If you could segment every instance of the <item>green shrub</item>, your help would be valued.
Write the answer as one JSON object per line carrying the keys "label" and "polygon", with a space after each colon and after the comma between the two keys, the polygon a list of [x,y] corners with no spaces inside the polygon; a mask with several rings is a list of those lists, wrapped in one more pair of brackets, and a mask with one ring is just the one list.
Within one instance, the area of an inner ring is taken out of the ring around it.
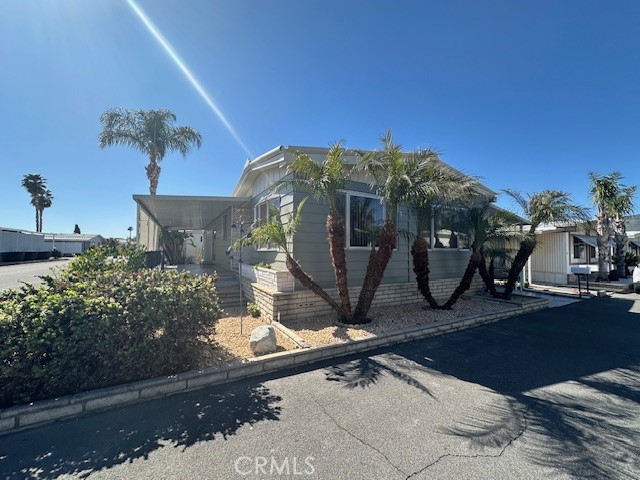
{"label": "green shrub", "polygon": [[264,262],[259,262],[254,265],[254,267],[256,267],[270,269],[272,268],[272,265],[268,263]]}
{"label": "green shrub", "polygon": [[249,302],[248,304],[247,302],[247,311],[251,316],[256,318],[260,317],[261,313],[259,308],[258,305]]}
{"label": "green shrub", "polygon": [[52,253],[51,251],[51,256],[54,258],[60,258],[62,255],[61,251],[56,248],[53,248]]}
{"label": "green shrub", "polygon": [[[177,372],[200,366],[204,335],[211,333],[220,315],[213,276],[192,276],[188,273],[148,270],[128,271],[133,265],[136,252],[125,261],[119,261],[106,266],[100,262],[101,256],[95,249],[73,261],[68,270],[57,277],[45,277],[45,284],[36,287],[28,286],[0,293],[0,407],[63,395]],[[84,261],[90,258],[98,260],[99,270],[90,270]]]}
{"label": "green shrub", "polygon": [[146,257],[145,256],[145,248],[134,244],[119,245],[105,244],[100,246],[86,250],[83,254],[77,256],[75,260],[69,264],[68,268],[64,271],[63,275],[70,275],[76,277],[82,277],[88,275],[92,275],[98,272],[111,271],[133,272],[140,271],[145,268]]}

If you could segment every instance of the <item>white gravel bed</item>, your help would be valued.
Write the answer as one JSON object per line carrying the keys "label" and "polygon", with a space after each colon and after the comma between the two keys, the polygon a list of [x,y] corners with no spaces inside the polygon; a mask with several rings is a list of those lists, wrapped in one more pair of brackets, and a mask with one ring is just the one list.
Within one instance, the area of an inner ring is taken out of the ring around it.
{"label": "white gravel bed", "polygon": [[282,321],[283,324],[294,331],[313,346],[332,344],[352,340],[376,336],[382,333],[412,326],[432,324],[455,318],[465,317],[482,313],[489,313],[513,309],[513,305],[472,296],[463,297],[449,310],[441,310],[423,309],[424,303],[372,308],[368,316],[373,322],[363,325],[346,326],[337,322],[335,314],[331,314],[305,319]]}

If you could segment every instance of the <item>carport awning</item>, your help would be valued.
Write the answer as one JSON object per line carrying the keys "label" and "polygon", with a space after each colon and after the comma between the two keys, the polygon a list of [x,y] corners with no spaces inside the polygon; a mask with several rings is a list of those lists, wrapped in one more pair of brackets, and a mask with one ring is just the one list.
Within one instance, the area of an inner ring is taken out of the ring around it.
{"label": "carport awning", "polygon": [[230,207],[238,207],[250,201],[250,197],[230,197],[196,196],[148,195],[133,195],[134,199],[144,212],[152,218],[156,223],[162,227],[174,229],[199,230],[210,228],[210,224]]}
{"label": "carport awning", "polygon": [[572,234],[586,244],[597,248],[597,238],[593,236],[580,235],[578,234]]}

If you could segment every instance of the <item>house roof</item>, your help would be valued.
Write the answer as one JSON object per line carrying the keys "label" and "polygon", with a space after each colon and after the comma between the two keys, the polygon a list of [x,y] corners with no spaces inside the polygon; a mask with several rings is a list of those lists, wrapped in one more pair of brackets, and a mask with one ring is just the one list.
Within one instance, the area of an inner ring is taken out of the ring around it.
{"label": "house roof", "polygon": [[[245,164],[241,176],[233,190],[232,197],[249,194],[250,185],[261,172],[269,167],[282,166],[286,163],[285,153],[289,153],[302,152],[311,155],[315,154],[326,155],[330,149],[326,147],[292,146],[285,147],[280,145],[252,160],[248,160]],[[347,155],[346,162],[353,165],[357,162],[356,153],[365,153],[369,151],[365,150],[352,149],[346,148]],[[454,173],[464,177],[469,177],[465,173],[461,172],[442,160],[438,159],[438,162]],[[478,188],[482,194],[489,196],[496,196],[496,193],[481,183],[478,183]],[[409,156],[409,151],[404,153]]]}
{"label": "house roof", "polygon": [[93,234],[55,233],[45,233],[44,236],[45,241],[53,240],[58,241],[89,241],[93,240],[97,238],[104,238],[97,234]]}
{"label": "house roof", "polygon": [[597,247],[597,237],[593,236],[582,235],[573,233],[572,235],[576,237],[582,241],[583,242],[593,247]]}
{"label": "house roof", "polygon": [[150,195],[133,195],[133,198],[144,212],[162,227],[174,229],[197,230],[208,229],[211,223],[215,220],[230,207],[242,205],[251,199],[247,197],[230,197],[196,196]]}

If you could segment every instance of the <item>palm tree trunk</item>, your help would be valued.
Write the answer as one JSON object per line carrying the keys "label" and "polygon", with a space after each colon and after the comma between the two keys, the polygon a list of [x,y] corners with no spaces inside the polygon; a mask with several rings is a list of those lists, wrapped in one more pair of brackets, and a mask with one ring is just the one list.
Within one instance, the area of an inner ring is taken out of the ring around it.
{"label": "palm tree trunk", "polygon": [[397,234],[395,225],[390,221],[386,221],[380,232],[379,243],[379,248],[372,247],[363,284],[355,311],[354,316],[354,323],[368,323],[366,316],[370,308],[376,292],[382,280],[387,265],[391,257],[397,242]]}
{"label": "palm tree trunk", "polygon": [[487,270],[486,261],[483,254],[481,254],[481,259],[478,265],[478,270],[487,290],[492,297],[497,298],[498,296],[495,285],[494,276],[494,261],[492,258],[490,261],[489,270]]}
{"label": "palm tree trunk", "polygon": [[35,212],[36,228],[36,232],[40,232],[40,222],[39,211],[37,207],[35,207]]}
{"label": "palm tree trunk", "polygon": [[600,281],[604,281],[608,280],[609,264],[607,260],[608,258],[609,242],[609,233],[608,222],[605,213],[599,213],[597,219],[597,234],[598,266],[598,275],[597,279]]}
{"label": "palm tree trunk", "polygon": [[464,292],[466,292],[470,288],[475,272],[479,265],[482,259],[480,252],[476,250],[472,253],[462,278],[459,284],[445,304],[440,308],[444,310],[450,310]]}
{"label": "palm tree trunk", "polygon": [[302,269],[297,261],[288,254],[286,256],[286,267],[295,279],[299,281],[302,285],[324,300],[338,314],[340,319],[342,320],[342,311],[339,305],[321,287],[305,272]]}
{"label": "palm tree trunk", "polygon": [[149,163],[146,167],[147,176],[150,182],[150,195],[156,195],[157,188],[161,171],[161,168],[156,161],[155,158],[151,158]]}
{"label": "palm tree trunk", "polygon": [[536,245],[535,240],[529,239],[521,241],[519,249],[509,271],[507,281],[503,295],[502,295],[504,299],[509,300],[514,289],[519,276]]}
{"label": "palm tree trunk", "polygon": [[43,210],[44,209],[40,208],[38,213],[39,217],[39,227],[38,232],[42,232],[43,226]]}
{"label": "palm tree trunk", "polygon": [[616,253],[617,257],[617,262],[616,266],[619,279],[625,277],[625,244],[627,239],[626,234],[626,229],[623,220],[617,218],[615,221],[615,232],[614,236]]}
{"label": "palm tree trunk", "polygon": [[428,245],[425,239],[420,235],[414,240],[411,251],[413,262],[413,270],[415,274],[418,288],[432,309],[437,309],[440,307],[430,291],[429,278],[430,269],[429,268]]}
{"label": "palm tree trunk", "polygon": [[341,302],[342,316],[347,324],[353,321],[353,314],[350,302],[347,278],[347,269],[345,247],[346,243],[345,234],[345,222],[341,215],[335,210],[331,210],[327,217],[326,226],[328,233],[328,238],[330,251],[330,255],[334,271],[336,284]]}

